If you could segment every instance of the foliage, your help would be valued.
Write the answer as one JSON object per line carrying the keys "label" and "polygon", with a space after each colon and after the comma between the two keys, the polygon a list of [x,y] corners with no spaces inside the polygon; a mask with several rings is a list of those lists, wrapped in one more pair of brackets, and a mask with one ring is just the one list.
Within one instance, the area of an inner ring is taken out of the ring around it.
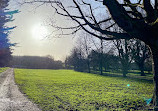
{"label": "foliage", "polygon": [[[112,70],[117,70],[121,67],[118,66],[120,65],[119,62],[119,58],[113,54],[107,53],[102,53],[102,64],[104,68],[105,71]],[[100,61],[99,61],[101,53],[96,50],[92,50],[89,56],[90,56],[90,59],[91,65],[93,68],[93,70],[96,70],[97,66],[98,68],[100,64]]]}
{"label": "foliage", "polygon": [[6,8],[8,5],[9,0],[4,0],[6,1],[1,1],[0,4],[0,21],[1,19],[0,24],[0,67],[2,67],[7,66],[9,62],[11,59],[11,52],[12,54],[10,47],[16,45],[11,43],[10,44],[9,37],[10,32],[9,30],[16,28],[14,27],[9,27],[5,26],[6,23],[12,21],[13,15],[14,14],[19,12],[17,10],[13,11],[5,11],[9,9],[6,9]]}
{"label": "foliage", "polygon": [[[83,57],[81,53],[79,53],[79,51],[77,47],[75,48],[74,48],[70,56],[67,57],[65,63],[67,67],[65,67],[69,69],[70,66],[73,66],[75,70],[80,71],[87,71],[88,69],[87,64],[86,66],[86,61],[89,61],[89,65],[92,69],[93,71],[96,70],[100,70],[98,69],[100,66],[100,59],[101,53],[97,50],[91,50],[89,54],[86,58]],[[102,66],[104,67],[105,71],[112,70],[118,70],[120,67],[119,58],[113,54],[106,53],[102,53]]]}
{"label": "foliage", "polygon": [[109,110],[121,110],[119,111],[126,110],[148,110],[150,107],[150,105],[147,105],[144,98],[152,98],[153,86],[152,82],[150,82],[143,80],[138,80],[120,77],[111,77],[103,76],[87,73],[76,72],[71,70],[42,70],[20,69],[15,69],[15,80],[19,87],[21,91],[27,95],[27,97],[37,104],[41,107],[43,111],[49,111],[56,110],[60,111],[67,110],[85,111],[92,110],[98,110],[102,111]]}
{"label": "foliage", "polygon": [[24,68],[37,69],[61,69],[63,68],[63,64],[62,61],[56,61],[52,58],[54,57],[48,56],[43,57],[37,56],[13,56],[13,58],[11,62],[12,67],[20,68]]}
{"label": "foliage", "polygon": [[80,48],[74,47],[72,51],[70,56],[66,58],[65,62],[66,66],[66,68],[67,68],[71,66],[75,67],[74,68],[74,70],[79,71],[85,71],[87,67],[86,62],[86,60],[82,54],[82,52]]}

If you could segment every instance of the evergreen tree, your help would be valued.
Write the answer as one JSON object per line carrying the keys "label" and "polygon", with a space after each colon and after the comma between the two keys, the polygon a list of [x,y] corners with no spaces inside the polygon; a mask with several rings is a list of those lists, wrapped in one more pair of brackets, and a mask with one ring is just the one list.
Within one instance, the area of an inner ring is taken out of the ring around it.
{"label": "evergreen tree", "polygon": [[9,36],[10,30],[16,28],[14,27],[8,27],[4,25],[8,22],[11,22],[13,17],[14,12],[15,13],[18,13],[18,10],[12,11],[8,11],[7,7],[8,5],[9,0],[2,0],[4,1],[0,1],[0,67],[2,67],[7,66],[9,62],[11,59],[11,53],[12,55],[11,49],[10,47],[15,45],[16,44],[11,44],[9,41]]}

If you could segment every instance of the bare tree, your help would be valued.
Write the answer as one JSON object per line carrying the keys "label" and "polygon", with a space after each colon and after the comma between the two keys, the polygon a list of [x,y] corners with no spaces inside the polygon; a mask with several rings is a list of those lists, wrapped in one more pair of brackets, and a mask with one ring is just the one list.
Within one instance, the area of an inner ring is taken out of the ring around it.
{"label": "bare tree", "polygon": [[123,76],[126,77],[126,75],[128,72],[129,67],[130,67],[131,62],[136,62],[136,63],[138,66],[141,72],[141,76],[145,76],[144,70],[145,60],[150,57],[150,52],[148,48],[145,44],[145,43],[139,40],[133,39],[129,39],[131,40],[118,40],[114,41],[114,44],[118,52],[119,57],[122,65]]}
{"label": "bare tree", "polygon": [[91,47],[91,40],[90,39],[92,38],[90,38],[88,33],[82,33],[78,41],[80,42],[79,46],[80,44],[82,48],[82,52],[85,58],[87,64],[88,72],[89,74],[91,72],[90,67],[90,59],[89,55],[92,48]]}
{"label": "bare tree", "polygon": [[117,40],[113,42],[115,43],[114,44],[116,48],[117,49],[121,64],[122,64],[122,69],[123,77],[126,77],[126,73],[127,74],[131,63],[133,59],[133,54],[131,49],[131,45],[132,45],[130,40]]}
{"label": "bare tree", "polygon": [[134,60],[138,66],[141,71],[141,76],[145,76],[144,69],[145,61],[149,58],[150,58],[151,53],[150,52],[149,48],[148,48],[146,44],[145,46],[145,43],[141,41],[137,40],[134,40],[135,42],[134,46],[133,44],[132,51],[134,56]]}

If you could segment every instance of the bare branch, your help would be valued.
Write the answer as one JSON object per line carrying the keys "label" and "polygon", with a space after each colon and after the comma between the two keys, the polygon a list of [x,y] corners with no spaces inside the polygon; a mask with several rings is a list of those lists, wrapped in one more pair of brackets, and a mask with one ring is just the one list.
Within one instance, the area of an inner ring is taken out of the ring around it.
{"label": "bare branch", "polygon": [[97,27],[99,27],[99,24],[98,24],[96,19],[93,13],[93,8],[92,10],[91,4],[89,4],[85,2],[82,0],[83,3],[89,6],[90,12],[95,24],[96,24]]}
{"label": "bare branch", "polygon": [[[75,0],[73,0],[73,1],[78,9],[82,17],[86,24],[92,28],[93,29],[97,31],[103,33],[101,34],[105,34],[110,35],[115,37],[115,39],[118,38],[118,39],[123,38],[121,39],[130,38],[130,36],[126,33],[121,33],[113,32],[105,30],[103,30],[100,28],[96,27],[85,18],[81,10],[81,9]],[[112,39],[113,41],[113,38],[110,38],[110,41]],[[85,29],[84,28],[84,30],[85,30]],[[89,32],[89,31],[88,30],[88,32]],[[103,39],[104,39],[104,38],[103,37]],[[109,38],[108,37],[108,39],[109,39]]]}

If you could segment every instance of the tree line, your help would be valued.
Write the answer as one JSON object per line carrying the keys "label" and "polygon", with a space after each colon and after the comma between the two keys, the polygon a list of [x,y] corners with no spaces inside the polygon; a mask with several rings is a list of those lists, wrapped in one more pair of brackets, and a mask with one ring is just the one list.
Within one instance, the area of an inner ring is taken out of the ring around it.
{"label": "tree line", "polygon": [[62,61],[57,60],[59,61],[54,60],[52,56],[42,56],[44,57],[36,56],[13,56],[11,62],[10,61],[10,66],[16,68],[21,68],[36,69],[62,69],[64,65],[63,65]]}
{"label": "tree line", "polygon": [[139,40],[135,39],[125,40],[126,39],[114,40],[110,42],[109,42],[101,40],[93,40],[90,36],[89,34],[81,34],[82,36],[77,41],[76,45],[71,52],[71,54],[66,58],[65,63],[65,67],[69,69],[73,69],[79,71],[92,72],[96,71],[100,71],[101,76],[104,72],[110,71],[121,72],[125,78],[129,71],[132,70],[140,70],[140,74],[141,76],[145,76],[145,75],[144,71],[148,71],[150,74],[152,70],[151,60],[152,60],[150,51],[147,45],[143,42]]}

